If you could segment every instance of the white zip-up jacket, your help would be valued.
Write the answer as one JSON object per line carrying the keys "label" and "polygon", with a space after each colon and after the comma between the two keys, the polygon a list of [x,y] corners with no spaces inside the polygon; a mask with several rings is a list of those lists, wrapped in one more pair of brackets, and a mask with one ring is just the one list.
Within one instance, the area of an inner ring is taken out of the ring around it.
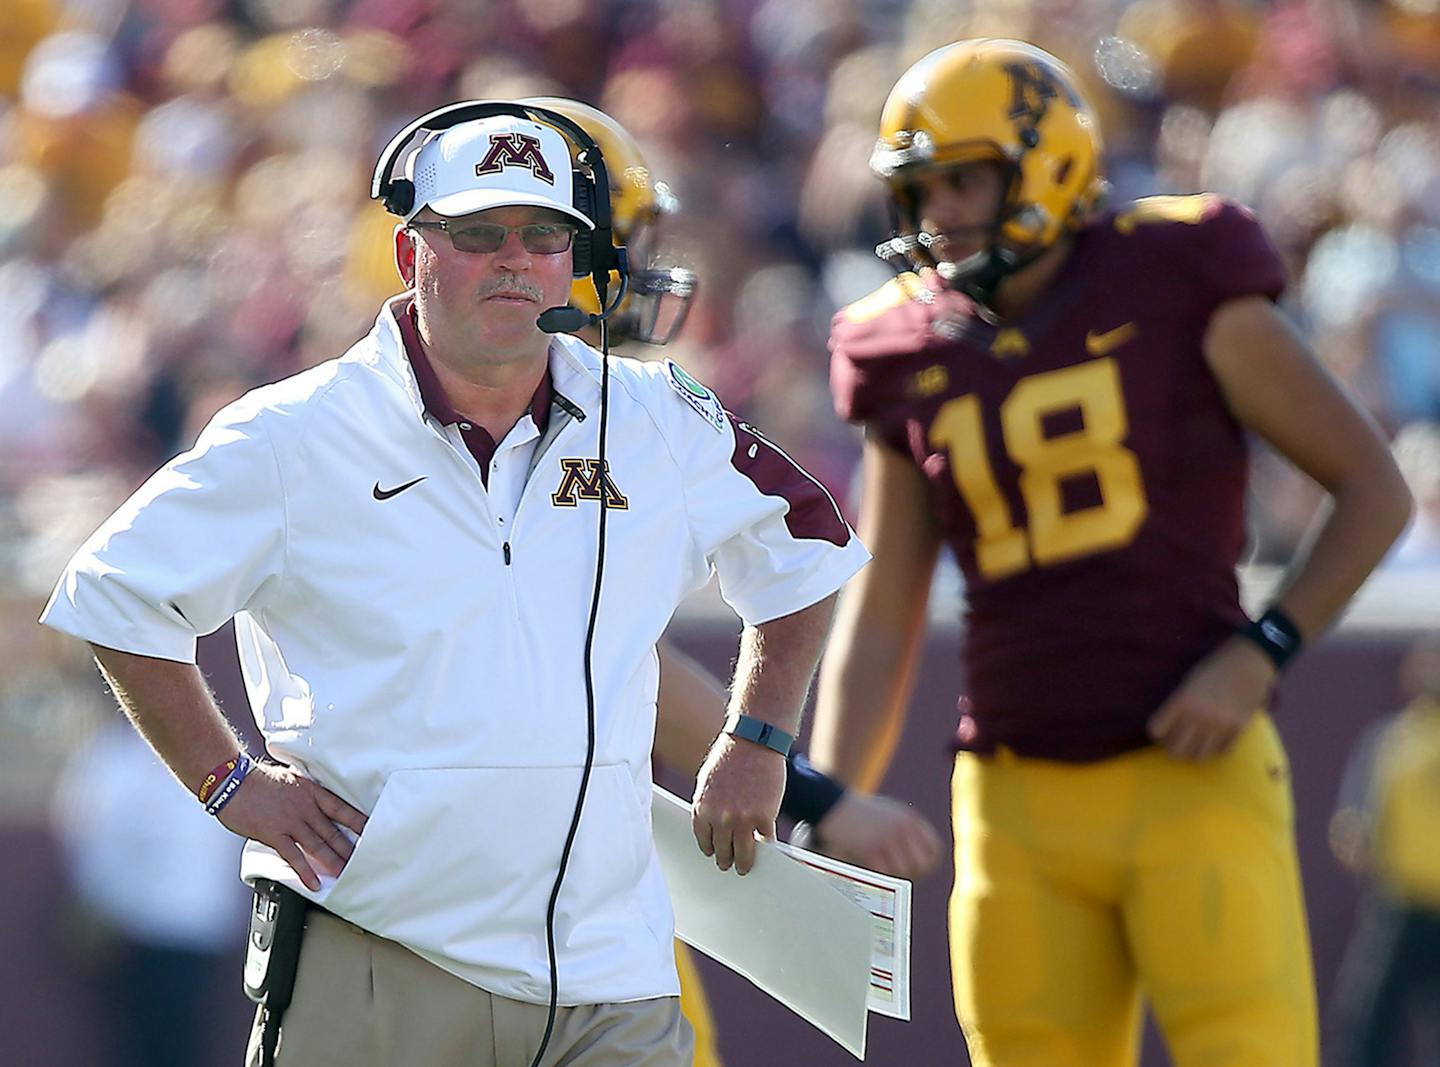
{"label": "white zip-up jacket", "polygon": [[[384,306],[373,331],[341,358],[248,394],[219,413],[193,447],[154,474],[78,551],[61,578],[42,621],[104,647],[193,663],[196,639],[234,617],[247,695],[270,752],[370,815],[345,871],[311,894],[273,850],[250,841],[241,864],[244,878],[271,877],[482,988],[517,1000],[548,1002],[545,908],[572,814],[587,744],[583,647],[594,579],[600,479],[583,461],[598,454],[600,354],[574,337],[553,338],[549,359],[557,405],[511,522],[497,526],[480,475],[425,410],[394,316],[399,299]],[[802,609],[837,590],[869,557],[821,486],[673,365],[612,358],[607,458],[612,485],[602,597],[594,645],[596,745],[593,775],[555,920],[561,1004],[606,1003],[676,994],[672,913],[650,833],[651,764],[658,675],[655,645],[680,601],[718,571],[723,597],[752,625]]]}

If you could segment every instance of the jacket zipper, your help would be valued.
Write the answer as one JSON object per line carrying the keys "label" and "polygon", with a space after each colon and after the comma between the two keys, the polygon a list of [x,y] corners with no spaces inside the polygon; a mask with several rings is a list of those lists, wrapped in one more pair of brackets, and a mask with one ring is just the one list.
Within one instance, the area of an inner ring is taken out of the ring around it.
{"label": "jacket zipper", "polygon": [[[540,459],[568,433],[585,421],[586,416],[584,412],[567,401],[570,406],[566,410],[571,416],[570,422],[559,430],[556,434],[547,441],[542,441],[538,447],[533,463],[538,470]],[[532,469],[523,489],[512,520],[512,531],[518,527],[519,512],[524,508],[526,500],[534,493],[533,484],[536,480]],[[502,545],[502,554],[505,565],[510,567],[512,559],[511,543],[507,540]]]}

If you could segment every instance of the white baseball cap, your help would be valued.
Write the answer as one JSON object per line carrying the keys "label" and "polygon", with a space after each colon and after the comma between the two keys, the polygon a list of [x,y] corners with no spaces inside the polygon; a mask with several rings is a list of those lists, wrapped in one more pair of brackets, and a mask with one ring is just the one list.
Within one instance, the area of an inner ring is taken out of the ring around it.
{"label": "white baseball cap", "polygon": [[511,206],[534,206],[559,211],[593,230],[595,224],[573,205],[572,163],[567,139],[551,127],[518,117],[499,116],[462,123],[432,135],[406,162],[404,175],[414,183],[415,199],[407,221],[426,206],[442,217],[457,217],[492,208]]}

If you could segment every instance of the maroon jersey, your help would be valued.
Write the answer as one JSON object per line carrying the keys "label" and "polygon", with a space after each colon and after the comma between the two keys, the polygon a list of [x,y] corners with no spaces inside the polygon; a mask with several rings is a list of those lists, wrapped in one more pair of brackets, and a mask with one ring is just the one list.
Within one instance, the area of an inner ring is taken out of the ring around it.
{"label": "maroon jersey", "polygon": [[910,457],[926,476],[930,503],[965,574],[968,595],[966,661],[969,690],[957,736],[960,747],[984,752],[1003,745],[1023,755],[1077,761],[1103,758],[1148,744],[1145,723],[1193,665],[1226,638],[1242,620],[1235,569],[1244,544],[1245,440],[1204,360],[1203,338],[1213,310],[1230,299],[1254,293],[1274,299],[1285,285],[1278,256],[1248,211],[1214,197],[1155,197],[1099,219],[1078,234],[1072,251],[1043,297],[1015,322],[995,326],[964,296],[907,274],[837,315],[832,332],[832,385],[838,412]]}

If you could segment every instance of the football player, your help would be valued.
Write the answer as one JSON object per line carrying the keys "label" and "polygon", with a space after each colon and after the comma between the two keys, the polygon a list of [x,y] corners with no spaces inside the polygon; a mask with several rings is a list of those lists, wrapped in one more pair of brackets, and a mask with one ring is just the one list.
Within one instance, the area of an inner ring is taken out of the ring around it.
{"label": "football player", "polygon": [[[684,323],[697,287],[696,273],[688,269],[663,263],[658,247],[662,221],[678,209],[678,201],[665,182],[654,177],[636,140],[624,126],[602,111],[580,101],[559,97],[532,97],[519,102],[558,112],[581,126],[599,146],[610,181],[612,230],[617,244],[626,247],[630,266],[624,299],[608,321],[611,343],[639,342],[662,347],[677,335]],[[577,279],[573,286],[570,303],[592,315],[599,313],[595,289],[588,277]],[[620,292],[620,278],[612,272],[609,293]]]}
{"label": "football player", "polygon": [[[1048,53],[1019,41],[973,40],[942,47],[907,70],[887,99],[871,167],[889,186],[897,232],[880,250],[910,269],[835,317],[831,339],[833,392],[839,414],[865,426],[860,532],[875,558],[845,592],[821,676],[813,749],[818,766],[863,789],[879,785],[907,714],[937,551],[948,544],[966,576],[966,694],[961,698],[952,786],[956,876],[950,911],[954,996],[973,1062],[980,1067],[1120,1067],[1136,1063],[1142,994],[1180,1067],[1310,1067],[1318,1062],[1314,993],[1284,754],[1267,709],[1283,663],[1327,628],[1405,525],[1411,501],[1377,429],[1315,359],[1274,303],[1286,282],[1276,253],[1249,212],[1216,196],[1157,197],[1106,210],[1099,130],[1069,71]],[[1331,504],[1266,611],[1251,621],[1236,594],[1250,432],[1328,490]]]}
{"label": "football player", "polygon": [[[664,264],[657,254],[660,223],[679,206],[666,185],[653,176],[634,137],[612,117],[584,103],[564,98],[540,97],[521,101],[559,112],[581,126],[599,145],[611,183],[611,212],[615,241],[627,248],[632,265],[627,294],[610,321],[610,342],[662,345],[674,338],[683,323],[697,285],[693,271]],[[787,770],[787,786],[781,812],[811,824],[811,845],[842,859],[902,877],[917,878],[938,864],[942,847],[938,834],[926,818],[898,800],[844,787],[812,768],[803,756],[795,756]],[[661,642],[655,755],[664,765],[693,775],[725,719],[726,698],[722,686],[696,662],[667,641]],[[682,987],[681,1007],[696,1034],[696,1067],[720,1067],[714,1026],[702,982],[689,953],[677,941],[677,961]],[[593,314],[598,313],[593,285],[583,278],[573,289],[571,303]],[[617,291],[619,278],[612,278],[611,292]]]}

